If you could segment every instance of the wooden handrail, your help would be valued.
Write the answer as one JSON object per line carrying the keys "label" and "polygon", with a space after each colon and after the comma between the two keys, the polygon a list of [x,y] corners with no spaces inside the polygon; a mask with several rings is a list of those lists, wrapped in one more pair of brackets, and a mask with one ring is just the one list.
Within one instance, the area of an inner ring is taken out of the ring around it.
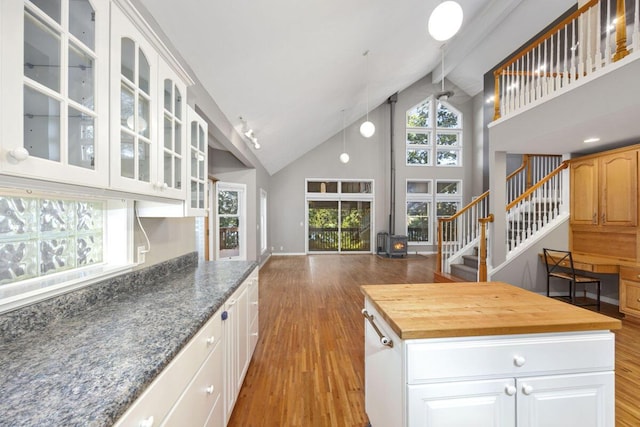
{"label": "wooden handrail", "polygon": [[520,202],[528,197],[545,183],[555,176],[562,170],[568,168],[569,162],[565,160],[557,168],[524,192],[523,194],[518,197],[513,201],[506,206],[506,211],[508,211],[518,204]]}
{"label": "wooden handrail", "polygon": [[453,215],[449,217],[439,217],[438,220],[439,223],[444,222],[448,222],[452,221],[464,213],[469,210],[474,206],[479,203],[489,195],[489,190],[488,190],[482,194]]}
{"label": "wooden handrail", "polygon": [[478,272],[479,276],[478,278],[480,282],[487,282],[487,252],[486,233],[485,229],[487,224],[494,221],[494,215],[490,213],[487,217],[478,219],[478,220],[481,225],[481,232],[479,246],[479,262],[478,266],[479,270]]}

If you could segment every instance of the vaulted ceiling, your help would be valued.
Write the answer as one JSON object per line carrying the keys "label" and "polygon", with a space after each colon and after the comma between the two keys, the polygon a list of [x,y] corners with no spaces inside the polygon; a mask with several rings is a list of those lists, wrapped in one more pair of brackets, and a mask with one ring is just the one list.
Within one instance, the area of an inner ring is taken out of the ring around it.
{"label": "vaulted ceiling", "polygon": [[464,11],[463,25],[459,33],[445,44],[434,40],[428,35],[426,23],[431,12],[441,0],[315,0],[307,1],[285,0],[258,1],[242,0],[223,1],[219,0],[136,0],[148,11],[188,65],[195,78],[211,96],[231,125],[240,133],[242,127],[241,116],[253,130],[262,147],[254,153],[271,175],[342,130],[342,109],[349,125],[365,115],[368,88],[370,110],[384,102],[391,94],[402,90],[433,71],[434,82],[441,82],[441,48],[445,53],[445,81],[472,96],[482,92],[483,74],[576,3],[570,0],[458,0]]}

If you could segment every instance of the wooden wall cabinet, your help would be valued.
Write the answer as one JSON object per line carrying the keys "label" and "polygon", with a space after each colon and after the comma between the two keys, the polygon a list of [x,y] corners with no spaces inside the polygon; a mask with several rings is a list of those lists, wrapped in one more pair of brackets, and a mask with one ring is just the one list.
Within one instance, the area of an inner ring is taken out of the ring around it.
{"label": "wooden wall cabinet", "polygon": [[638,176],[637,171],[638,155],[636,150],[632,150],[574,161],[571,165],[571,224],[582,225],[607,226],[624,226],[635,227],[637,223],[637,196]]}
{"label": "wooden wall cabinet", "polygon": [[640,268],[626,267],[621,267],[620,272],[620,303],[619,307],[621,312],[625,314],[640,317]]}

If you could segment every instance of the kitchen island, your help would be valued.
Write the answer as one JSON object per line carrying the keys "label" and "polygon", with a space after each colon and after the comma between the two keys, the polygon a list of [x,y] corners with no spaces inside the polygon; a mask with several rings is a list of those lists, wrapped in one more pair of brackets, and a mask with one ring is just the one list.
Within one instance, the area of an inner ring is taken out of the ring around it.
{"label": "kitchen island", "polygon": [[609,331],[622,327],[619,320],[499,282],[457,283],[370,285],[361,287],[365,297],[365,408],[373,427],[398,426],[410,427],[425,426],[615,426],[614,370],[615,358],[614,335]]}

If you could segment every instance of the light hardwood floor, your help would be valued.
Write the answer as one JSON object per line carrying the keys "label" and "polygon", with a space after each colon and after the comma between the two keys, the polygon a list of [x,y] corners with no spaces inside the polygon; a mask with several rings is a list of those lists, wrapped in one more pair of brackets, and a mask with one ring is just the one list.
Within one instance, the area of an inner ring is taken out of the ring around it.
{"label": "light hardwood floor", "polygon": [[[334,427],[365,426],[368,422],[364,407],[363,317],[360,312],[363,305],[363,297],[359,289],[360,284],[421,283],[433,281],[434,256],[416,256],[405,259],[389,259],[371,255],[312,255],[314,256],[272,257],[260,271],[260,337],[229,425],[233,427]],[[621,427],[640,427],[640,320],[623,320],[623,328],[616,333],[616,426]],[[607,306],[602,309],[614,315],[618,311],[612,306]]]}

